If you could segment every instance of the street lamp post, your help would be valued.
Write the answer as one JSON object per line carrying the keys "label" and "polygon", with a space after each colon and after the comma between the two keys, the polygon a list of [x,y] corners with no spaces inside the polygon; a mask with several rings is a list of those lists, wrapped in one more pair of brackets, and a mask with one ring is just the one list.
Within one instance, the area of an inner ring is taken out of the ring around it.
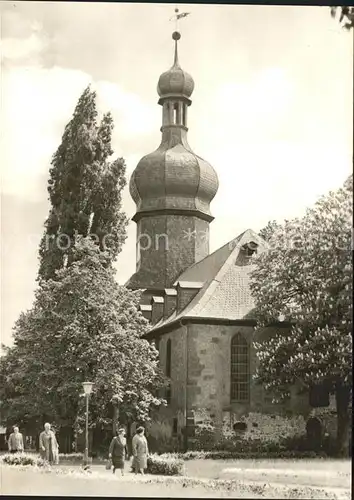
{"label": "street lamp post", "polygon": [[92,391],[93,383],[91,382],[85,382],[81,385],[83,385],[84,392],[86,400],[86,415],[85,436],[85,446],[84,461],[84,465],[88,465],[88,446],[89,448],[88,441],[89,443],[88,434],[88,426],[89,404],[89,397]]}

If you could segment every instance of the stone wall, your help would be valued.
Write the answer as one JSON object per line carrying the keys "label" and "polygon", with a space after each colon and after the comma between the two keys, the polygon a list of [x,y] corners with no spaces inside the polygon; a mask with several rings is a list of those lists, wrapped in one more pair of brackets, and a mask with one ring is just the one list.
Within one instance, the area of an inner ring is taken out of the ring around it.
{"label": "stone wall", "polygon": [[253,341],[276,333],[273,328],[263,332],[258,332],[256,339],[253,327],[227,325],[207,325],[193,324],[188,326],[189,330],[188,339],[188,409],[204,408],[210,411],[218,425],[222,424],[224,412],[232,413],[238,419],[250,412],[289,414],[297,412],[297,402],[293,399],[281,404],[274,404],[271,396],[265,392],[261,386],[255,383],[251,376],[250,383],[250,397],[248,402],[242,403],[231,402],[231,351],[230,347],[233,336],[239,332],[249,343],[250,349],[250,374],[255,372],[257,361],[255,350],[253,346]]}
{"label": "stone wall", "polygon": [[[281,404],[274,403],[271,396],[250,377],[250,399],[244,403],[230,402],[231,386],[231,341],[234,335],[240,333],[250,344],[250,374],[255,372],[257,360],[253,342],[261,340],[275,334],[277,330],[270,328],[255,333],[254,328],[249,326],[187,324],[161,336],[159,344],[160,360],[163,371],[166,366],[166,347],[168,339],[172,341],[171,350],[172,354],[171,365],[171,401],[167,408],[160,410],[164,422],[163,427],[169,428],[169,434],[172,440],[173,419],[177,419],[177,434],[180,439],[187,423],[192,427],[196,424],[210,425],[216,428],[216,438],[226,431],[233,432],[234,423],[244,421],[247,428],[243,436],[252,439],[269,439],[272,435],[284,438],[306,434],[306,423],[309,416],[319,415],[327,432],[334,436],[336,428],[335,408],[321,409],[312,409],[309,405],[308,393],[299,394],[299,387],[294,386],[291,391],[291,397]],[[193,434],[188,432],[189,436],[193,438]],[[187,401],[185,388],[187,385]]]}
{"label": "stone wall", "polygon": [[166,368],[166,351],[167,341],[171,339],[171,351],[172,355],[171,360],[171,401],[167,408],[161,408],[160,412],[164,417],[165,420],[172,429],[173,423],[173,418],[177,418],[177,434],[182,434],[182,431],[185,426],[185,416],[186,402],[185,398],[186,374],[186,362],[187,354],[186,350],[187,326],[182,326],[171,332],[160,337],[159,346],[159,356],[161,369],[165,372]]}
{"label": "stone wall", "polygon": [[[297,436],[303,436],[306,432],[306,419],[301,415],[294,415],[288,417],[284,415],[254,412],[251,412],[246,415],[242,416],[240,421],[244,422],[246,425],[246,429],[242,435],[243,439],[248,440],[253,440],[260,439],[263,441],[270,441],[274,442],[280,439]],[[223,422],[223,428],[225,432],[229,431],[233,432],[233,426],[237,423],[236,415],[225,412]]]}

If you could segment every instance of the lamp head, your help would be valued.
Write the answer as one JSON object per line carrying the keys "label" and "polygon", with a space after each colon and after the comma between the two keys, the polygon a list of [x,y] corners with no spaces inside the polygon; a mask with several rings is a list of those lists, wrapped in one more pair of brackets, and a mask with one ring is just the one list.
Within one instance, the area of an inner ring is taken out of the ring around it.
{"label": "lamp head", "polygon": [[90,395],[92,391],[93,385],[93,383],[91,382],[84,382],[82,383],[85,395]]}

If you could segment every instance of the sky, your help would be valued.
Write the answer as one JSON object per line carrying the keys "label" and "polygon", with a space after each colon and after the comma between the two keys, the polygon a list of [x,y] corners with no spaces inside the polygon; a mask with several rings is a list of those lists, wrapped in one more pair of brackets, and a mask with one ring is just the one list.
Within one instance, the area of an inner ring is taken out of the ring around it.
{"label": "sky", "polygon": [[[323,194],[340,186],[352,170],[353,96],[353,35],[343,30],[331,16],[328,7],[201,5],[179,5],[179,10],[191,13],[180,24],[179,58],[181,66],[193,76],[195,85],[189,116],[189,142],[195,153],[209,161],[218,173],[220,188],[210,208],[215,218],[211,225],[210,247],[212,252],[248,228],[257,231],[271,221],[299,216]],[[114,121],[113,148],[116,156],[126,158],[128,179],[141,157],[156,149],[160,141],[161,113],[156,88],[159,75],[172,65],[174,48],[171,34],[175,27],[169,20],[174,13],[174,4],[35,2],[12,2],[1,2],[1,141],[0,154],[1,176],[1,342],[11,344],[11,328],[21,312],[30,308],[33,301],[38,267],[38,247],[49,206],[46,189],[51,158],[60,143],[62,134],[80,95],[89,82],[97,92],[97,102],[100,113],[111,111]],[[135,223],[130,221],[127,242],[117,262],[117,280],[123,284],[135,270]],[[131,218],[134,214],[134,204],[127,189],[124,194],[123,208]]]}

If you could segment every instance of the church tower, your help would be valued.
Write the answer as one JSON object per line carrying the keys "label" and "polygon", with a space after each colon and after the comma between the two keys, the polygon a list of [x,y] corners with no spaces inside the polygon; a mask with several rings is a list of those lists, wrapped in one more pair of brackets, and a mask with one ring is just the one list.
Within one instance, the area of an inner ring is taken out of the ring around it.
{"label": "church tower", "polygon": [[205,257],[209,254],[209,225],[213,218],[210,212],[210,203],[216,194],[218,187],[218,177],[212,166],[193,152],[187,141],[188,109],[191,104],[190,98],[194,89],[194,82],[192,77],[180,67],[178,56],[178,42],[182,36],[176,30],[172,36],[175,44],[174,61],[173,66],[159,77],[157,90],[160,97],[158,103],[162,108],[162,140],[157,150],[143,157],[133,172],[130,182],[130,193],[136,205],[136,212],[133,218],[137,225],[137,260],[136,271],[126,285],[133,289],[145,289],[147,295],[159,295],[166,288],[171,288],[178,276],[189,267]]}

